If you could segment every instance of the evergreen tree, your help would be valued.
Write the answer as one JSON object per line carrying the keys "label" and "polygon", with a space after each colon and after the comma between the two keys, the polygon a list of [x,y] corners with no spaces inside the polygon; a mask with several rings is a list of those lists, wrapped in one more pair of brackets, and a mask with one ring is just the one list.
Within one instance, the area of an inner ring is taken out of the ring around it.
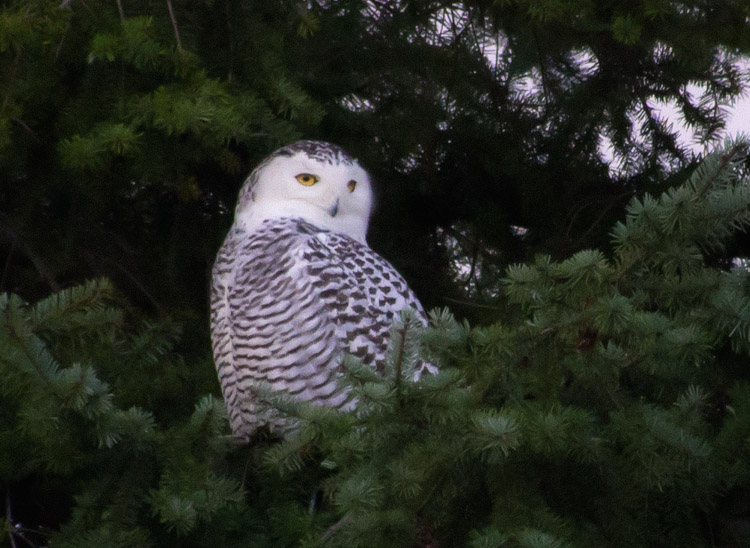
{"label": "evergreen tree", "polygon": [[707,265],[706,256],[726,241],[732,231],[750,225],[750,180],[740,177],[739,164],[748,152],[740,142],[707,159],[684,184],[664,194],[631,201],[626,219],[613,229],[614,256],[609,259],[599,251],[583,251],[560,263],[541,255],[532,264],[510,267],[503,291],[510,311],[503,322],[479,329],[457,323],[448,312],[433,312],[423,343],[427,358],[441,365],[441,373],[415,382],[397,372],[416,355],[394,352],[394,368],[383,377],[353,363],[347,374],[361,405],[351,417],[313,408],[300,413],[308,422],[299,437],[271,449],[266,457],[283,471],[320,467],[334,471],[324,482],[326,496],[341,517],[324,536],[331,546],[416,546],[427,537],[441,546],[744,546],[750,539],[733,521],[747,509],[736,502],[747,496],[750,477],[750,386],[746,367],[750,341],[749,273],[745,262],[724,271]]}
{"label": "evergreen tree", "polygon": [[[736,143],[708,158],[684,184],[658,196],[631,201],[626,219],[613,228],[613,257],[592,249],[558,262],[541,255],[531,264],[509,267],[502,291],[507,307],[502,321],[482,328],[458,322],[446,311],[433,311],[430,328],[421,328],[407,315],[395,328],[390,364],[382,377],[350,358],[344,378],[360,402],[353,414],[301,405],[270,395],[279,407],[300,420],[298,432],[281,443],[261,434],[249,445],[236,446],[229,436],[223,403],[214,396],[198,396],[216,389],[210,363],[185,363],[172,346],[179,334],[168,322],[145,321],[123,304],[108,282],[96,281],[59,292],[30,306],[14,294],[0,299],[0,481],[6,505],[1,531],[14,544],[78,546],[509,546],[744,546],[749,539],[741,526],[749,518],[742,502],[750,489],[750,379],[746,370],[750,343],[750,302],[748,265],[739,261],[730,270],[713,267],[707,258],[736,231],[750,224],[750,182],[739,163],[747,153],[744,143]],[[421,356],[440,366],[440,373],[413,380],[412,372]]]}
{"label": "evergreen tree", "polygon": [[[745,0],[617,3],[578,0],[338,1],[8,0],[0,4],[0,393],[0,539],[14,546],[363,546],[402,545],[477,546],[745,546],[747,517],[749,430],[747,250],[747,154],[741,143],[729,145],[699,167],[652,109],[653,99],[673,101],[708,142],[722,125],[721,106],[743,92],[743,73],[735,61],[750,50]],[[451,304],[455,316],[437,311],[424,334],[404,317],[388,375],[380,377],[349,360],[345,378],[361,401],[356,414],[343,415],[267,396],[301,421],[298,435],[282,443],[262,434],[248,447],[231,443],[209,352],[206,313],[207,276],[243,179],[260,159],[279,145],[301,137],[327,139],[349,148],[372,170],[381,190],[369,240],[401,270],[428,307]],[[597,148],[604,134],[626,164],[611,171]],[[418,350],[442,371],[412,383]],[[706,97],[691,97],[687,84],[702,84]]]}
{"label": "evergreen tree", "polygon": [[[452,304],[462,316],[492,320],[475,307],[457,307],[466,294],[449,272],[453,250],[464,260],[476,257],[499,274],[510,264],[542,251],[559,260],[585,247],[607,248],[609,228],[631,197],[644,191],[661,192],[694,167],[689,154],[676,143],[674,130],[653,111],[653,100],[672,100],[706,140],[715,136],[723,121],[722,107],[743,92],[743,71],[734,61],[750,50],[746,1],[605,3],[580,0],[446,1],[304,0],[180,2],[176,0],[9,0],[0,5],[0,251],[6,259],[0,288],[36,300],[69,284],[96,277],[109,277],[135,304],[199,321],[205,317],[206,274],[227,228],[240,183],[259,160],[276,147],[303,136],[333,141],[351,150],[374,173],[380,192],[369,240],[403,272],[428,306]],[[626,164],[623,170],[609,170],[599,151],[603,134]],[[469,290],[469,299],[494,303],[491,295]],[[705,87],[704,98],[690,96],[690,83]],[[523,239],[511,226],[527,229]],[[447,251],[452,236],[459,241]]]}

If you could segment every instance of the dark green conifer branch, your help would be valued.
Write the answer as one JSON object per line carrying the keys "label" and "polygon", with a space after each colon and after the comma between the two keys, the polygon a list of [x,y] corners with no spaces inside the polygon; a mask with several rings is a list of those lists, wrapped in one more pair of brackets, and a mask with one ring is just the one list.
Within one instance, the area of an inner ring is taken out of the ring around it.
{"label": "dark green conifer branch", "polygon": [[[433,325],[422,338],[425,353],[442,367],[440,373],[414,381],[403,375],[399,392],[389,389],[390,379],[349,367],[352,393],[363,402],[350,423],[338,423],[337,435],[314,437],[318,450],[301,452],[293,438],[267,454],[270,460],[294,457],[298,473],[324,462],[333,473],[323,484],[338,518],[322,538],[330,546],[388,546],[399,538],[414,541],[427,530],[447,542],[480,546],[579,546],[640,543],[692,543],[703,536],[701,527],[684,524],[698,513],[725,539],[739,538],[724,520],[722,498],[729,490],[747,490],[750,476],[742,463],[748,456],[740,438],[731,441],[727,433],[746,420],[745,401],[737,398],[746,381],[728,393],[724,382],[726,368],[747,355],[734,339],[743,327],[721,319],[727,313],[736,324],[738,311],[748,309],[742,282],[748,276],[740,266],[725,272],[708,265],[702,254],[725,241],[734,227],[747,227],[750,196],[737,168],[744,145],[730,145],[697,170],[685,184],[657,198],[633,202],[626,222],[617,227],[614,261],[597,251],[584,251],[560,263],[541,256],[535,264],[510,267],[505,291],[510,302],[521,308],[518,316],[501,324],[469,331],[444,313],[432,313]],[[677,258],[672,248],[695,248],[695,255]],[[721,311],[715,299],[730,299],[739,301]],[[326,417],[317,417],[315,432],[325,431]],[[301,437],[307,432],[306,414],[300,414]],[[710,403],[718,398],[731,402],[719,408]],[[397,338],[393,359],[403,355]]]}
{"label": "dark green conifer branch", "polygon": [[[746,546],[750,403],[747,368],[750,334],[747,257],[748,190],[742,143],[732,144],[696,169],[673,129],[655,115],[653,100],[673,101],[702,139],[710,140],[722,126],[721,106],[740,94],[746,81],[734,55],[749,52],[746,1],[690,3],[646,0],[636,3],[517,0],[494,2],[239,2],[8,0],[0,10],[0,285],[0,373],[0,544],[69,547],[142,546]],[[333,140],[362,158],[382,190],[369,241],[403,272],[427,306],[448,303],[472,325],[436,311],[424,335],[406,330],[384,376],[348,359],[341,367],[359,407],[351,414],[311,408],[258,391],[296,425],[296,434],[281,442],[264,431],[248,445],[236,445],[228,433],[206,337],[205,280],[244,176],[269,150],[303,136]],[[604,135],[623,164],[610,164],[599,154]],[[423,360],[441,367],[437,375],[410,376]],[[103,276],[114,279],[67,288],[74,281]],[[690,83],[699,83],[708,93],[691,98]]]}

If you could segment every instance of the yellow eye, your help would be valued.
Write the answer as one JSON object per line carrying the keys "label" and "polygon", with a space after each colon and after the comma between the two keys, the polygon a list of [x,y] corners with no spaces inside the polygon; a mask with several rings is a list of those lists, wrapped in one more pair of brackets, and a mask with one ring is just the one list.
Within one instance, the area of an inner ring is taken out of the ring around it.
{"label": "yellow eye", "polygon": [[354,191],[356,187],[357,183],[355,180],[351,180],[347,183],[347,187],[350,193]]}
{"label": "yellow eye", "polygon": [[296,176],[296,180],[301,184],[305,186],[311,186],[315,184],[319,180],[317,176],[310,174],[306,173],[302,173]]}

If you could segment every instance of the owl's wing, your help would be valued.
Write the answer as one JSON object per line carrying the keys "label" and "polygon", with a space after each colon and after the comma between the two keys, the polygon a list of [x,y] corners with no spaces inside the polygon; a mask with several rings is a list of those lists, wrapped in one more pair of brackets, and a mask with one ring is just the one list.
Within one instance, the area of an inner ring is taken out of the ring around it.
{"label": "owl's wing", "polygon": [[336,327],[336,335],[342,349],[382,372],[388,350],[391,327],[401,311],[410,307],[424,324],[426,319],[421,305],[403,278],[390,263],[366,245],[346,236],[330,232],[321,232],[306,242],[303,257],[311,278],[318,281],[318,296]]}
{"label": "owl's wing", "polygon": [[236,289],[235,272],[239,245],[245,236],[244,232],[232,227],[220,249],[213,267],[210,297],[210,324],[213,354],[216,368],[229,416],[231,428],[235,436],[248,438],[255,428],[253,423],[247,420],[253,416],[254,406],[244,393],[240,379],[240,368],[235,355],[235,333],[236,327],[232,313],[231,294]]}
{"label": "owl's wing", "polygon": [[365,245],[343,235],[323,231],[301,222],[294,229],[258,231],[249,236],[245,233],[230,233],[220,251],[214,266],[212,293],[212,330],[215,361],[234,433],[247,438],[259,424],[274,420],[273,411],[258,405],[252,387],[263,382],[274,391],[283,391],[300,399],[318,404],[342,407],[348,403],[348,394],[341,390],[337,381],[340,361],[344,352],[358,356],[364,362],[380,369],[386,357],[391,324],[400,310],[410,306],[423,318],[423,310],[403,279],[390,264]]}
{"label": "owl's wing", "polygon": [[275,392],[284,392],[302,400],[339,407],[347,398],[338,389],[334,364],[340,350],[334,325],[318,298],[319,287],[308,273],[302,256],[306,235],[289,230],[283,234],[270,231],[230,234],[221,249],[214,267],[212,298],[212,328],[215,360],[234,434],[247,437],[263,422],[276,422],[273,410],[257,401],[252,388],[262,383]]}

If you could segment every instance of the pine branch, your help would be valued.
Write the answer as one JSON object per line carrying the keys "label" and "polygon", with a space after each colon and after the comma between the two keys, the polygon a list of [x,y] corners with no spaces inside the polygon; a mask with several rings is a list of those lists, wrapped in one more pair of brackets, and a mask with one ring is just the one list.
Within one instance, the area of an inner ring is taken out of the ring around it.
{"label": "pine branch", "polygon": [[12,548],[17,548],[15,541],[15,524],[13,519],[12,512],[10,493],[10,488],[6,486],[6,501],[5,499],[6,507],[6,521],[8,525],[8,534],[10,543]]}
{"label": "pine branch", "polygon": [[13,254],[16,248],[16,241],[11,239],[10,245],[3,269],[2,274],[0,277],[0,292],[5,289],[6,282]]}
{"label": "pine branch", "polygon": [[232,29],[231,4],[230,0],[225,0],[225,7],[226,23],[227,33],[227,41],[229,45],[228,66],[226,79],[228,83],[231,83],[233,78],[233,72],[235,53],[235,46]]}
{"label": "pine branch", "polygon": [[34,251],[28,243],[21,236],[17,230],[10,226],[5,219],[4,215],[0,214],[0,233],[6,241],[10,242],[12,247],[18,247],[31,262],[41,277],[53,292],[58,292],[61,288],[39,254]]}
{"label": "pine branch", "polygon": [[172,5],[171,0],[166,0],[167,5],[171,22],[173,27],[178,51],[182,52],[182,47],[181,43],[179,30],[178,26],[173,9]]}
{"label": "pine branch", "polygon": [[33,131],[23,120],[14,117],[13,122],[14,122],[21,126],[29,135],[36,137],[36,136]]}
{"label": "pine branch", "polygon": [[402,377],[402,371],[408,326],[408,320],[405,320],[398,332],[399,336],[398,341],[398,345],[395,351],[395,356],[394,379],[397,390],[399,389]]}
{"label": "pine branch", "polygon": [[10,74],[7,78],[8,91],[6,93],[3,100],[2,105],[0,105],[0,118],[2,117],[10,101],[12,94],[16,76],[22,53],[22,49],[18,47],[11,69]]}
{"label": "pine branch", "polygon": [[442,296],[441,299],[447,302],[469,307],[474,308],[492,310],[499,311],[506,310],[506,307],[502,306],[484,304],[464,299],[458,299],[446,296]]}
{"label": "pine branch", "polygon": [[321,537],[320,542],[323,543],[332,537],[344,525],[351,520],[351,516],[348,514],[343,517],[337,522],[328,528]]}

